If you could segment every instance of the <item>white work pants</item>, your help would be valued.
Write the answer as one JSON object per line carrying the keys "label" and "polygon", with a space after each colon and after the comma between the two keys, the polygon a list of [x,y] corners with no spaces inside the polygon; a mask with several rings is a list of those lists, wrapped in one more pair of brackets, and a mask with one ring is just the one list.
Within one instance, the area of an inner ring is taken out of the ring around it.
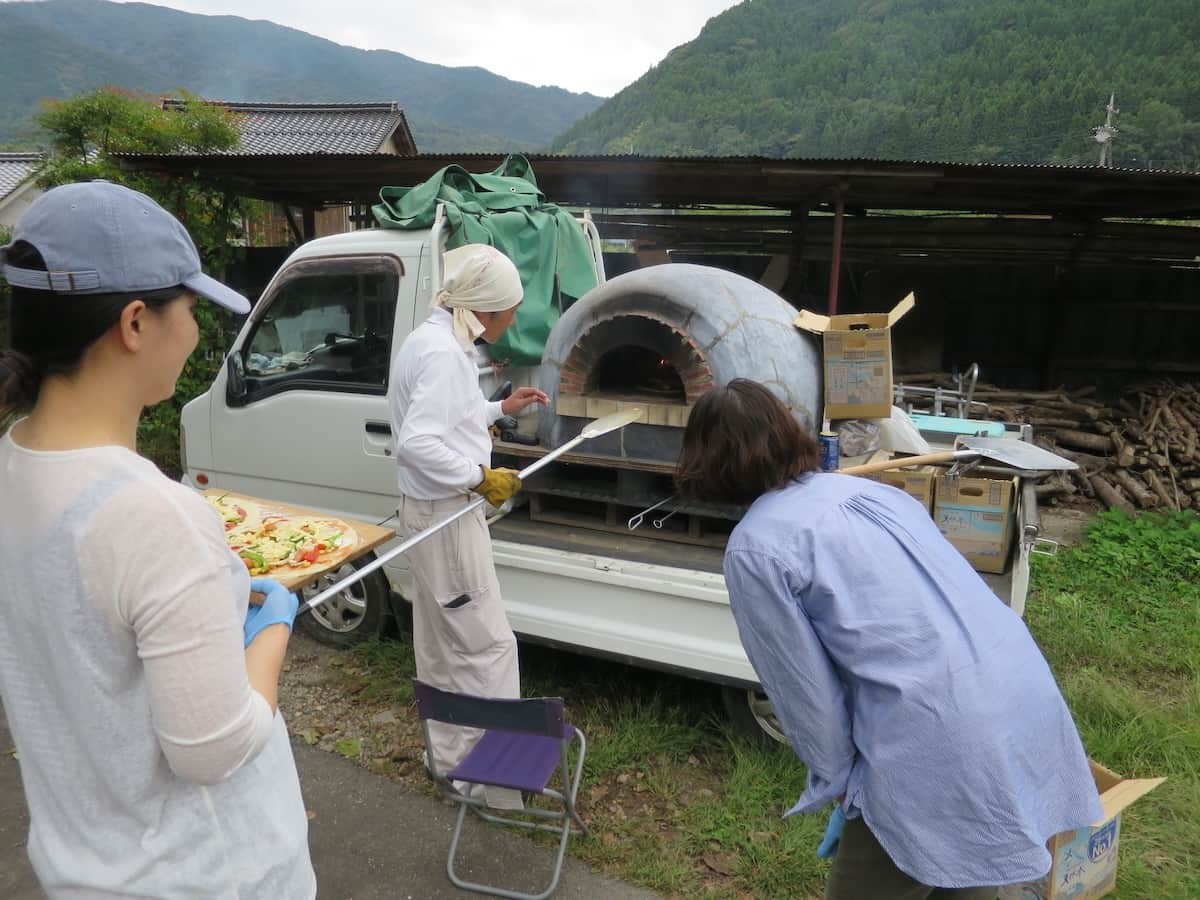
{"label": "white work pants", "polygon": [[[416,591],[413,599],[415,660],[418,678],[439,689],[487,697],[518,698],[520,694],[518,657],[515,637],[507,620],[494,566],[484,506],[470,513],[410,550],[407,556]],[[464,758],[481,735],[481,731],[429,721],[431,752],[438,771],[444,774]],[[404,534],[409,537],[462,508],[474,498],[463,496],[434,501],[401,497],[400,518]],[[485,794],[489,806],[512,808],[521,806],[519,793],[490,787]]]}

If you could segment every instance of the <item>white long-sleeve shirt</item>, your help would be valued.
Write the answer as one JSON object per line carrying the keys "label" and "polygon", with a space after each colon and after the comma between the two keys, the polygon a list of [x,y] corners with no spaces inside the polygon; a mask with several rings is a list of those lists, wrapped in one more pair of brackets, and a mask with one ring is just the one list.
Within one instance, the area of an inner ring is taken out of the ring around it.
{"label": "white long-sleeve shirt", "polygon": [[221,519],[197,493],[164,477],[150,462],[123,448],[107,447],[57,452],[31,451],[14,442],[11,432],[0,439],[0,692],[17,749],[30,817],[28,853],[42,886],[52,898],[160,897],[303,898],[316,895],[307,846],[307,819],[285,725],[247,681],[242,626],[249,595],[248,573],[226,544]]}
{"label": "white long-sleeve shirt", "polygon": [[492,448],[488,427],[502,415],[500,402],[487,402],[478,384],[478,355],[464,351],[453,334],[451,312],[439,307],[404,340],[391,365],[388,394],[390,419],[398,468],[398,484],[401,495],[422,500],[441,500],[465,493],[482,480],[481,466],[490,464]]}

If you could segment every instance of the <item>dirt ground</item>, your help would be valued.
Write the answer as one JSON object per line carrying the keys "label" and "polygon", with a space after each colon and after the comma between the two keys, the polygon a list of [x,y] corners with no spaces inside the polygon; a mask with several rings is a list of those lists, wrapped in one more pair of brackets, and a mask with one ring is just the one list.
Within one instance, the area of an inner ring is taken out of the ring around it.
{"label": "dirt ground", "polygon": [[[393,781],[399,782],[414,790],[432,795],[436,792],[423,767],[423,742],[419,723],[412,707],[373,694],[356,657],[343,649],[328,647],[299,630],[294,633],[280,684],[279,707],[284,713],[290,734],[313,747],[341,755]],[[581,790],[580,807],[583,812],[598,806],[618,820],[645,820],[650,828],[660,831],[667,816],[655,814],[654,804],[658,801],[638,781],[642,775],[624,773],[589,780]],[[696,766],[697,782],[679,800],[684,803],[693,793],[701,796],[719,786],[703,783],[704,771]]]}
{"label": "dirt ground", "polygon": [[[429,795],[436,793],[422,766],[423,743],[418,721],[409,704],[378,693],[376,680],[364,670],[362,660],[355,654],[320,643],[298,629],[294,636],[281,680],[280,703],[292,735],[318,749],[341,755],[383,777]],[[590,779],[581,792],[580,806],[586,817],[590,810],[627,825],[641,821],[651,831],[670,830],[673,810],[653,808],[660,800],[639,783],[636,774],[623,773]],[[1042,509],[1041,537],[1063,544],[1078,543],[1095,510],[1048,506]],[[689,786],[678,800],[686,805],[689,796],[700,796],[720,789],[720,785],[703,783],[709,772],[702,766],[695,766],[696,783]],[[718,882],[726,880],[713,871],[707,876]]]}
{"label": "dirt ground", "polygon": [[1041,519],[1041,537],[1047,539],[1056,541],[1061,544],[1074,544],[1079,542],[1087,525],[1097,513],[1094,508],[1079,508],[1064,506],[1044,506],[1039,511]]}
{"label": "dirt ground", "polygon": [[357,677],[362,671],[356,667],[354,657],[343,650],[327,646],[297,630],[292,639],[280,684],[280,707],[284,712],[291,734],[320,749],[340,754],[377,772],[419,788],[429,784],[421,762],[423,744],[418,722],[410,710],[383,698],[362,696],[368,682]]}

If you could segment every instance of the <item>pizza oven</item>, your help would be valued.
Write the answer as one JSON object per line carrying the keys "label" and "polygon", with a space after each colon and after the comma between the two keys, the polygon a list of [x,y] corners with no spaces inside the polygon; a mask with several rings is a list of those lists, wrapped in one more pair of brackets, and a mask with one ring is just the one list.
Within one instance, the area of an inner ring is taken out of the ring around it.
{"label": "pizza oven", "polygon": [[770,290],[740,275],[716,268],[686,264],[666,264],[628,272],[607,282],[573,305],[556,324],[548,339],[538,381],[553,402],[542,414],[538,435],[543,446],[556,446],[578,434],[588,420],[634,404],[646,410],[641,421],[586,444],[586,453],[623,462],[674,465],[681,448],[683,430],[693,403],[710,388],[741,376],[763,382],[782,399],[806,428],[819,426],[822,388],[820,354],[814,338],[794,327],[795,310]]}
{"label": "pizza oven", "polygon": [[[551,401],[540,416],[538,437],[541,447],[556,447],[578,435],[588,421],[631,405],[644,410],[640,421],[581,445],[576,455],[544,471],[525,488],[531,519],[562,525],[695,544],[722,547],[742,509],[676,499],[672,477],[688,416],[695,402],[712,387],[742,376],[767,384],[807,429],[820,424],[822,387],[820,354],[815,339],[792,324],[796,311],[781,298],[755,282],[728,271],[690,264],[666,264],[626,273],[591,291],[564,313],[549,335],[538,378]],[[636,515],[652,506],[658,511],[649,518]]]}

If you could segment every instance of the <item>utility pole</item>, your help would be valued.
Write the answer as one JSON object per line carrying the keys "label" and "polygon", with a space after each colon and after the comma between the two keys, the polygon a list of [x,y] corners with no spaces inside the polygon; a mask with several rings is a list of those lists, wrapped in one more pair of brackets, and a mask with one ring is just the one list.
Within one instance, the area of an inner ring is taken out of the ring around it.
{"label": "utility pole", "polygon": [[1115,106],[1115,93],[1113,93],[1106,108],[1106,121],[1104,125],[1093,128],[1094,139],[1100,144],[1099,166],[1104,167],[1111,167],[1112,163],[1111,146],[1113,138],[1119,131],[1113,123],[1113,117],[1120,112]]}

